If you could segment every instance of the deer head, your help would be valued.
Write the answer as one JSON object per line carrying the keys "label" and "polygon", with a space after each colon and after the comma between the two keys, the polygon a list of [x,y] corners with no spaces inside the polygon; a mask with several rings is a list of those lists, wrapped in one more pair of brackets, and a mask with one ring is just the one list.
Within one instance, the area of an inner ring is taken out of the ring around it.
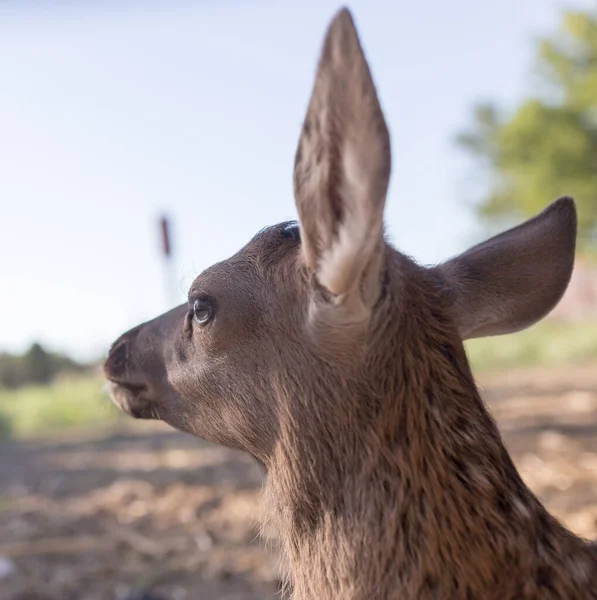
{"label": "deer head", "polygon": [[[476,394],[462,342],[470,337],[498,335],[522,330],[548,314],[567,288],[575,256],[576,208],[571,198],[560,198],[534,218],[435,267],[423,268],[384,241],[383,214],[391,167],[390,138],[371,75],[349,11],[343,9],[335,16],[327,33],[295,159],[294,186],[299,223],[283,223],[263,230],[234,256],[205,270],[191,285],[187,303],[122,335],[112,346],[105,368],[115,402],[134,418],[156,418],[208,440],[245,451],[260,461],[278,483],[277,508],[301,531],[315,530],[332,502],[333,489],[357,473],[376,472],[385,503],[396,500],[391,477],[428,477],[435,440],[426,440],[433,425],[441,436],[459,436],[459,442],[483,464],[483,444],[494,440],[496,461],[505,461],[498,434]],[[396,459],[396,474],[389,465],[382,476],[372,465],[391,463],[390,455]],[[411,458],[408,469],[400,461],[417,452],[422,459]],[[346,492],[341,505],[346,508],[351,492]]]}
{"label": "deer head", "polygon": [[[436,268],[426,270],[412,264],[383,240],[383,213],[391,166],[389,135],[369,69],[348,10],[337,14],[327,32],[314,87],[295,158],[295,198],[301,225],[285,223],[260,231],[237,255],[206,270],[191,285],[187,303],[122,335],[112,346],[105,370],[117,402],[134,417],[159,418],[207,439],[249,452],[266,460],[280,435],[281,391],[299,397],[318,377],[342,384],[357,377],[368,352],[384,352],[371,346],[373,331],[407,319],[416,308],[409,297],[410,286],[427,286],[446,308],[441,325],[452,324],[454,338],[494,335],[522,330],[546,315],[559,301],[568,284],[574,259],[576,220],[573,199],[561,198],[533,219],[474,248]],[[439,326],[432,322],[423,325],[430,330]]]}

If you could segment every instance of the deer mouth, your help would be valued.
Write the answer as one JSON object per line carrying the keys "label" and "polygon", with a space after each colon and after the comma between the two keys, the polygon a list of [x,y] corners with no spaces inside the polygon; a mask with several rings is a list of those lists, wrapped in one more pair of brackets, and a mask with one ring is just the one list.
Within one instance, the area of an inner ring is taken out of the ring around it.
{"label": "deer mouth", "polygon": [[109,380],[107,387],[108,394],[115,405],[128,415],[137,419],[159,419],[159,415],[155,403],[145,397],[148,390],[147,386]]}

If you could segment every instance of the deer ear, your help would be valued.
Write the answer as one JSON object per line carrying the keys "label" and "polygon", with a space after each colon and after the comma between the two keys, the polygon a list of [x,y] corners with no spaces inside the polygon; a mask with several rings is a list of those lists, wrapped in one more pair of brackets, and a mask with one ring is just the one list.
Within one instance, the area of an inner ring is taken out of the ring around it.
{"label": "deer ear", "polygon": [[512,333],[527,328],[548,314],[560,300],[568,286],[574,263],[577,223],[575,204],[572,198],[562,197],[547,207],[542,213],[522,224],[470,249],[463,254],[438,267],[452,298],[456,323],[463,339]]}
{"label": "deer ear", "polygon": [[336,14],[327,32],[312,94],[295,158],[294,182],[295,196],[300,220],[303,255],[307,265],[319,284],[329,292],[335,304],[370,307],[378,292],[383,242],[383,213],[390,172],[391,161],[389,135],[373,82],[351,15],[346,8]]}

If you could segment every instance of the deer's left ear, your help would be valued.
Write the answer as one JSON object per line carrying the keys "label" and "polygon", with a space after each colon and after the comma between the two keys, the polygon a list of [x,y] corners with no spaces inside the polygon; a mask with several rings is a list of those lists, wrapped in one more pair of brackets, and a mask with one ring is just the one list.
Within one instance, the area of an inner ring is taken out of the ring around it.
{"label": "deer's left ear", "polygon": [[296,155],[294,177],[295,197],[300,219],[303,252],[306,263],[320,285],[328,291],[333,305],[366,315],[378,294],[383,242],[383,213],[388,185],[391,159],[389,135],[369,69],[349,10],[342,9],[334,18],[327,32],[312,94]]}
{"label": "deer's left ear", "polygon": [[518,226],[474,247],[437,268],[449,290],[456,324],[463,339],[512,333],[528,327],[545,316],[556,306],[568,286],[574,263],[577,223],[575,204],[572,198],[562,197],[547,207],[541,214]]}

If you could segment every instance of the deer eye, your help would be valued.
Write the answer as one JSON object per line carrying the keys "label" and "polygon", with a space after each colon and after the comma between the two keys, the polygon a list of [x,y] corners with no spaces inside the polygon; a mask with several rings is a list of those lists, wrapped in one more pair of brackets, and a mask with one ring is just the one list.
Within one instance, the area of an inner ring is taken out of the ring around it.
{"label": "deer eye", "polygon": [[211,301],[207,298],[202,298],[194,300],[193,305],[193,315],[195,322],[199,325],[204,326],[212,319],[213,315],[213,305]]}

